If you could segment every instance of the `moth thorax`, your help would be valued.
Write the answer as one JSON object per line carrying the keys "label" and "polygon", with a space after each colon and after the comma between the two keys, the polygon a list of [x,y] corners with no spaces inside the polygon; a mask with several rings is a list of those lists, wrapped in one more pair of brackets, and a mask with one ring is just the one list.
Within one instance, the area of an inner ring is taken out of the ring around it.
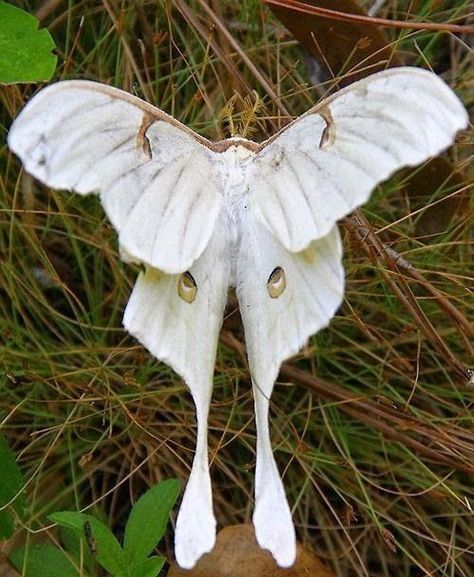
{"label": "moth thorax", "polygon": [[177,290],[179,297],[183,299],[186,303],[191,303],[195,300],[197,293],[197,286],[194,278],[188,270],[180,275],[178,282]]}
{"label": "moth thorax", "polygon": [[271,298],[277,298],[281,296],[284,291],[286,287],[286,276],[283,268],[277,266],[272,272],[269,277],[267,281],[267,290]]}

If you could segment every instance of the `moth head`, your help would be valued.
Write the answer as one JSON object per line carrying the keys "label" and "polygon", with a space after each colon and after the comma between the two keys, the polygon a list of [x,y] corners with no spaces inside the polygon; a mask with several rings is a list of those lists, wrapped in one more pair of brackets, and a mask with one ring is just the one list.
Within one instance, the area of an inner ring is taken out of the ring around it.
{"label": "moth head", "polygon": [[240,161],[247,159],[255,155],[259,147],[257,143],[240,136],[233,136],[233,137],[213,143],[213,149],[217,152],[219,152],[228,157],[231,156]]}

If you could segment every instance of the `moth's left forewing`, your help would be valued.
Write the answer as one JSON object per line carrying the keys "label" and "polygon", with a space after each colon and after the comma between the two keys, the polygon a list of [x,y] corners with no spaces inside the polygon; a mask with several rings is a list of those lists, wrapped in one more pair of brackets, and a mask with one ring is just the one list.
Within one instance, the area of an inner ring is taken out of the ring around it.
{"label": "moth's left forewing", "polygon": [[355,83],[325,100],[261,145],[250,181],[256,211],[262,223],[290,251],[297,252],[307,247],[312,240],[325,236],[336,222],[366,201],[376,185],[404,166],[414,166],[439,153],[451,144],[457,131],[465,127],[468,121],[467,113],[453,91],[433,73],[413,68],[397,68],[370,76]]}
{"label": "moth's left forewing", "polygon": [[48,86],[31,99],[13,123],[8,138],[9,146],[21,159],[27,171],[48,186],[74,191],[81,194],[99,193],[102,204],[109,218],[119,234],[119,242],[124,257],[170,273],[184,272],[202,253],[209,241],[222,206],[222,196],[216,171],[217,155],[209,142],[157,108],[123,91],[98,83],[78,80],[61,82]]}

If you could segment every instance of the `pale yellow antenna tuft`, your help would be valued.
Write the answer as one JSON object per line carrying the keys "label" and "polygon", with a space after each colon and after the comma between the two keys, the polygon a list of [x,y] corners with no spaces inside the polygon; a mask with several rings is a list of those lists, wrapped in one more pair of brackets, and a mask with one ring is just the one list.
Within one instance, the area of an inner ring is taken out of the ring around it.
{"label": "pale yellow antenna tuft", "polygon": [[258,129],[254,126],[258,119],[258,114],[264,106],[263,101],[255,90],[251,94],[247,95],[243,100],[243,106],[239,122],[237,126],[238,134],[246,138],[252,134]]}
{"label": "pale yellow antenna tuft", "polygon": [[226,121],[229,128],[230,133],[231,137],[236,136],[237,134],[236,128],[234,124],[234,113],[235,105],[239,96],[235,94],[231,97],[218,113],[218,117]]}
{"label": "pale yellow antenna tuft", "polygon": [[[257,92],[253,91],[252,93],[243,98],[236,94],[231,97],[223,107],[218,114],[219,118],[225,120],[229,128],[231,137],[238,136],[246,138],[256,131],[255,123],[257,122],[259,113],[264,106],[263,100],[259,96]],[[240,111],[236,111],[238,107]]]}

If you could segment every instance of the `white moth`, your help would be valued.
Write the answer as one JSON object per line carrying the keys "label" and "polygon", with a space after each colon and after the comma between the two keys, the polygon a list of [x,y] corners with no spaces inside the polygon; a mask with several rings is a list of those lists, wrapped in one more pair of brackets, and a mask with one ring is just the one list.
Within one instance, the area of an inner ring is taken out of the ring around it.
{"label": "white moth", "polygon": [[445,149],[469,120],[461,103],[448,86],[432,73],[412,68],[397,68],[362,79],[325,100],[261,144],[237,137],[212,144],[157,108],[118,89],[88,81],[66,81],[49,86],[36,95],[16,119],[9,134],[9,147],[20,157],[26,170],[46,185],[83,194],[98,192],[105,211],[118,232],[122,259],[145,264],[125,310],[124,325],[154,356],[168,364],[184,379],[192,394],[197,410],[197,443],[194,461],[176,523],[175,552],[178,564],[187,569],[215,545],[215,525],[208,462],[207,423],[217,343],[229,286],[236,286],[244,327],[255,402],[257,442],[254,525],[259,546],[270,550],[280,567],[291,566],[295,559],[295,533],[289,508],[271,448],[268,421],[269,401],[281,362],[298,351],[310,336],[327,325],[342,301],[344,286],[341,242],[336,222],[366,201],[375,186],[403,166],[414,166]]}

